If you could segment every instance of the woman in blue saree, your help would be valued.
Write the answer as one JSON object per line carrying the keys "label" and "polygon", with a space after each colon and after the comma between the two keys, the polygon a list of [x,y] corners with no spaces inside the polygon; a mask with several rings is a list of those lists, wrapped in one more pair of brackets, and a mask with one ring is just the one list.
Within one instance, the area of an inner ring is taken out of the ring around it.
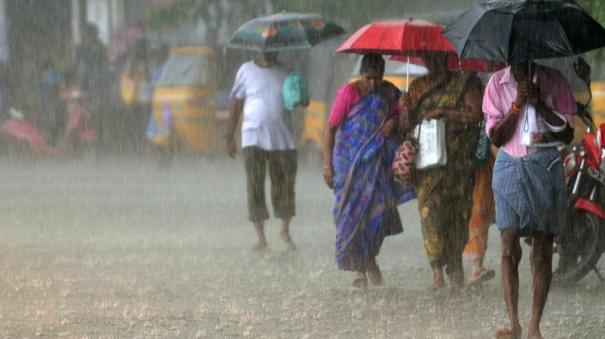
{"label": "woman in blue saree", "polygon": [[391,165],[395,156],[397,144],[391,135],[396,123],[395,119],[399,112],[398,102],[401,92],[392,84],[383,80],[385,61],[379,54],[366,54],[362,59],[360,73],[361,77],[358,81],[344,85],[338,92],[329,117],[324,150],[324,178],[328,187],[334,190],[336,201],[333,213],[337,229],[336,238],[336,261],[340,269],[357,272],[357,276],[353,283],[354,287],[365,288],[369,282],[376,285],[382,284],[382,275],[375,261],[385,236],[401,233],[403,229],[397,209],[398,203],[402,195],[402,190],[391,178]]}

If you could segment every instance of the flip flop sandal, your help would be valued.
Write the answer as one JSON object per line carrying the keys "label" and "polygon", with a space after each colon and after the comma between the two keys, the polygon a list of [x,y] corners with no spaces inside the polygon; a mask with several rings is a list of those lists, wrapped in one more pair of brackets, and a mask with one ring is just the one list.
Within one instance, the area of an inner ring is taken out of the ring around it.
{"label": "flip flop sandal", "polygon": [[484,269],[477,274],[472,274],[468,282],[468,286],[473,286],[490,279],[494,278],[496,272],[492,269]]}

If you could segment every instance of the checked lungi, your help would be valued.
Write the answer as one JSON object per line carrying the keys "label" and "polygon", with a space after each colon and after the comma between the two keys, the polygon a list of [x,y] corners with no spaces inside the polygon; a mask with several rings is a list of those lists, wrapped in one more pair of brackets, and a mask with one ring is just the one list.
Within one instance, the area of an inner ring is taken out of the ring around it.
{"label": "checked lungi", "polygon": [[558,235],[564,227],[567,207],[567,195],[565,185],[564,173],[561,156],[555,147],[538,150],[520,158],[514,158],[501,149],[495,162],[492,185],[494,193],[496,212],[496,222],[499,230],[501,231],[511,228],[519,229],[521,236],[530,236],[536,231],[554,235]]}

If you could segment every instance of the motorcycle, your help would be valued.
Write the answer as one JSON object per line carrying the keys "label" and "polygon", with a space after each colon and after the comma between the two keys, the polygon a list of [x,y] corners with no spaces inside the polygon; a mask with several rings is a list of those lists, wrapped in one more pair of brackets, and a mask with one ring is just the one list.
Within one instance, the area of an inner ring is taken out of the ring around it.
{"label": "motorcycle", "polygon": [[76,87],[62,94],[61,99],[65,103],[67,121],[63,129],[64,133],[55,145],[48,144],[43,132],[31,123],[26,120],[23,113],[14,108],[9,108],[9,118],[0,124],[0,138],[4,143],[10,147],[24,149],[35,156],[58,157],[64,156],[78,152],[86,147],[90,148],[96,142],[96,134],[94,130],[94,124],[93,117],[84,104],[82,94]]}
{"label": "motorcycle", "polygon": [[584,106],[579,105],[578,115],[588,128],[580,144],[574,146],[564,159],[564,166],[569,204],[569,209],[566,226],[559,238],[555,239],[555,251],[559,256],[559,262],[553,276],[553,282],[565,285],[570,285],[584,278],[589,272],[594,271],[603,280],[596,266],[605,249],[605,124],[596,128],[589,113]]}
{"label": "motorcycle", "polygon": [[60,145],[65,151],[69,149],[73,152],[77,152],[85,148],[91,149],[97,138],[94,128],[94,117],[83,102],[83,93],[76,88],[67,92],[63,99],[65,103],[67,116],[67,123],[64,135]]}
{"label": "motorcycle", "polygon": [[25,120],[23,113],[14,108],[8,109],[9,118],[0,124],[0,136],[3,148],[10,149],[19,149],[19,154],[21,150],[25,150],[36,156],[42,156],[55,157],[61,154],[59,149],[48,144],[43,133],[31,123]]}

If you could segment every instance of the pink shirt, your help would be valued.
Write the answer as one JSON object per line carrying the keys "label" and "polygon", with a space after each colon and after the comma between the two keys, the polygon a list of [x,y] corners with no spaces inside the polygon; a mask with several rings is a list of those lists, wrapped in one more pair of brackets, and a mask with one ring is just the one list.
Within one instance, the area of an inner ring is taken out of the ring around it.
{"label": "pink shirt", "polygon": [[[351,110],[359,101],[361,99],[359,94],[352,83],[348,83],[344,85],[337,91],[328,120],[328,124],[335,127],[338,126],[344,122],[348,116]],[[400,109],[398,103],[395,102],[391,104],[391,113],[395,116],[399,115]]]}
{"label": "pink shirt", "polygon": [[[517,82],[511,72],[510,66],[493,74],[490,79],[486,87],[484,95],[482,108],[487,120],[486,125],[486,131],[489,137],[494,126],[508,114],[510,114],[510,108],[517,95]],[[572,128],[574,125],[574,115],[576,111],[576,103],[572,93],[565,79],[558,71],[540,66],[537,66],[536,71],[537,84],[540,89],[541,98],[549,107],[563,115]],[[521,135],[523,119],[518,119],[517,129],[511,139],[502,147],[508,154],[514,157],[523,157],[528,153],[527,146],[521,144]]]}

